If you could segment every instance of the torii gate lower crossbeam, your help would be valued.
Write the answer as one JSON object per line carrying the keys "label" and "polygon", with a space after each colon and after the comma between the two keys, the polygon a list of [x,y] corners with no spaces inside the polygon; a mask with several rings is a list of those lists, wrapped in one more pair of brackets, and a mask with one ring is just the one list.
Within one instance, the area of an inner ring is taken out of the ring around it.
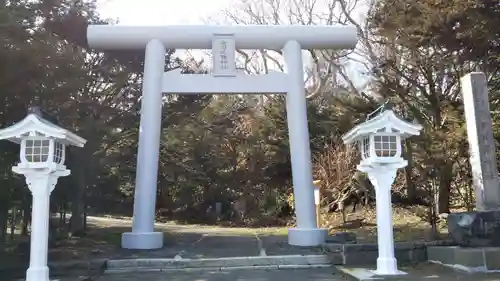
{"label": "torii gate lower crossbeam", "polygon": [[[163,247],[163,234],[154,231],[156,191],[161,127],[162,93],[191,94],[239,93],[248,94],[264,94],[281,93],[286,94],[287,120],[288,124],[297,227],[288,230],[288,244],[300,246],[316,246],[324,243],[326,236],[326,229],[319,229],[317,223],[313,187],[311,156],[309,140],[302,54],[302,49],[353,49],[357,42],[357,32],[354,26],[305,26],[301,25],[267,26],[263,25],[251,26],[208,26],[204,25],[176,26],[132,26],[90,25],[87,31],[88,46],[98,49],[145,49],[145,60],[142,98],[133,223],[132,232],[124,233],[122,237],[122,247],[129,249],[155,249]],[[272,73],[256,76],[249,76],[236,73],[234,57],[236,49],[267,49],[282,50],[286,66],[286,73]],[[185,49],[205,49],[212,48],[214,67],[212,75],[185,75],[175,71],[164,73],[166,48]]]}

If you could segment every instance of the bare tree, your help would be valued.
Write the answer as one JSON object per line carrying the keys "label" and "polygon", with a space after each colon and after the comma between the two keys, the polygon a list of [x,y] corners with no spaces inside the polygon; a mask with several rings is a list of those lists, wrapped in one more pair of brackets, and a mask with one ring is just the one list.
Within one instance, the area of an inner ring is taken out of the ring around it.
{"label": "bare tree", "polygon": [[[366,193],[365,196],[368,196],[366,184],[362,183],[358,178],[359,173],[356,172],[356,164],[358,160],[358,152],[354,147],[348,146],[338,143],[332,143],[325,151],[320,154],[314,156],[314,164],[315,178],[321,180],[324,200],[328,202],[328,209],[334,209],[340,211],[344,224],[346,221],[346,205],[350,202],[346,202],[353,197],[360,197],[361,193]],[[356,208],[354,204],[353,211]]]}
{"label": "bare tree", "polygon": [[[328,0],[324,1],[310,0],[235,0],[231,6],[209,20],[209,22],[238,24],[277,25],[297,24],[310,25],[319,25],[356,24],[361,35],[365,36],[365,19],[356,14],[365,10],[364,4],[358,0]],[[312,98],[324,93],[343,92],[362,94],[368,83],[360,82],[367,79],[364,74],[368,73],[371,68],[371,61],[366,59],[366,55],[361,56],[357,54],[368,48],[364,47],[359,50],[307,50],[309,62],[305,84],[308,91],[308,98]],[[280,50],[273,50],[262,49],[258,50],[238,50],[238,66],[249,73],[267,73],[272,70],[283,71],[284,66]]]}

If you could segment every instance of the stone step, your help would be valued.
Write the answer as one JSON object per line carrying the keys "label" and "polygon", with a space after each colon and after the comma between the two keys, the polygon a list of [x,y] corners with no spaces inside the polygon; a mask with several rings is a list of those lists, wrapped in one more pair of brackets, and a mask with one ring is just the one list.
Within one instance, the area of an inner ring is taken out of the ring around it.
{"label": "stone step", "polygon": [[[331,262],[335,265],[346,265],[351,266],[376,264],[378,256],[378,245],[373,243],[363,244],[339,244],[327,243],[323,245],[323,251],[330,255]],[[418,262],[426,261],[427,259],[426,250],[427,244],[425,243],[399,242],[401,243],[395,243],[395,253],[398,263],[403,264],[412,264]]]}
{"label": "stone step", "polygon": [[470,247],[450,246],[437,246],[433,247],[428,247],[427,251],[428,255],[428,260],[431,262],[441,264],[445,266],[469,272],[496,272],[500,271],[500,247]]}
{"label": "stone step", "polygon": [[330,258],[326,255],[286,255],[282,256],[261,256],[239,257],[217,258],[189,259],[135,259],[107,260],[105,273],[141,272],[152,271],[163,271],[199,269],[218,270],[267,268],[303,268],[326,267],[331,267],[331,263]]}

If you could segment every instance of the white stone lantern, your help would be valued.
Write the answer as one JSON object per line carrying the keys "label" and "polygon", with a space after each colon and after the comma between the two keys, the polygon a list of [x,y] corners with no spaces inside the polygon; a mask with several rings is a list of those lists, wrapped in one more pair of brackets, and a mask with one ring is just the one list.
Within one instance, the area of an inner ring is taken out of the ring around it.
{"label": "white stone lantern", "polygon": [[406,166],[407,162],[402,156],[402,140],[413,135],[419,135],[422,126],[417,124],[410,123],[400,118],[385,104],[369,115],[365,122],[356,126],[342,137],[345,144],[358,143],[361,154],[361,160],[357,168],[360,171],[367,173],[368,177],[375,189],[376,196],[377,231],[379,256],[377,260],[377,268],[374,274],[381,275],[393,275],[406,274],[397,270],[397,263],[394,253],[394,244],[392,220],[391,191],[391,187],[396,177],[397,170]]}
{"label": "white stone lantern", "polygon": [[40,110],[34,109],[21,121],[9,127],[0,130],[0,139],[5,139],[21,145],[19,164],[12,167],[13,172],[24,175],[28,186],[33,196],[32,215],[32,226],[30,250],[30,262],[26,277],[26,281],[49,281],[49,270],[47,266],[48,242],[50,211],[50,195],[54,188],[59,177],[71,174],[64,164],[67,146],[83,147],[86,140],[67,130],[60,127],[44,118]]}

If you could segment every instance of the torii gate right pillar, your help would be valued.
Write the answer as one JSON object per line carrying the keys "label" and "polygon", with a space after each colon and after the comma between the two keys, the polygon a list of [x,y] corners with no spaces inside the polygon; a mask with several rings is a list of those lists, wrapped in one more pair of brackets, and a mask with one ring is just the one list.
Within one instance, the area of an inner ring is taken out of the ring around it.
{"label": "torii gate right pillar", "polygon": [[327,234],[327,230],[318,228],[316,216],[317,217],[314,197],[311,156],[307,115],[307,107],[305,90],[304,85],[304,76],[302,54],[302,50],[300,44],[296,41],[288,41],[283,48],[287,78],[288,90],[286,97],[287,125],[288,124],[293,186],[296,221],[297,227],[289,229],[288,234],[288,240],[290,245],[304,246],[316,246],[324,243]]}

